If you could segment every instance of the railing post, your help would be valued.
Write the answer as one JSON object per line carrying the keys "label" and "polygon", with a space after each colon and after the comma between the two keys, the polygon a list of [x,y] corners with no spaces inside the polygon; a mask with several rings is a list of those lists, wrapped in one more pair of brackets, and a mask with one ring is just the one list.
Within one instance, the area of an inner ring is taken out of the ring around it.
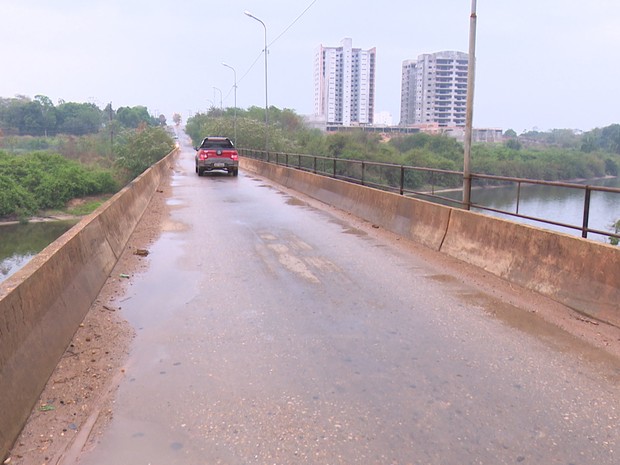
{"label": "railing post", "polygon": [[520,198],[521,183],[520,180],[517,184],[517,191],[516,208],[516,212],[514,212],[518,215],[519,214]]}
{"label": "railing post", "polygon": [[363,160],[361,163],[361,185],[365,185],[365,164]]}
{"label": "railing post", "polygon": [[336,178],[336,158],[333,158],[333,177]]}
{"label": "railing post", "polygon": [[404,188],[405,174],[405,170],[404,165],[401,165],[400,170],[400,195],[403,195],[404,193]]}
{"label": "railing post", "polygon": [[286,153],[286,159],[285,157],[286,167],[289,167],[289,155],[290,154]]}
{"label": "railing post", "polygon": [[587,238],[589,219],[590,203],[591,193],[590,186],[586,186],[585,190],[584,209],[583,219],[582,234],[582,238]]}
{"label": "railing post", "polygon": [[317,172],[317,158],[315,155],[313,158],[313,173],[316,174]]}

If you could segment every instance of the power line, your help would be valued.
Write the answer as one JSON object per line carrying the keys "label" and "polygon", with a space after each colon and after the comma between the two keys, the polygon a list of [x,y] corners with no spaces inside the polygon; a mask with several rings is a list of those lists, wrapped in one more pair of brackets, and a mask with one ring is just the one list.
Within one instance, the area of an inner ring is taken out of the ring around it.
{"label": "power line", "polygon": [[308,6],[287,28],[270,43],[268,44],[268,48],[269,47],[274,43],[281,37],[299,20],[313,5],[318,0],[313,0]]}
{"label": "power line", "polygon": [[[313,0],[295,19],[291,24],[287,27],[273,40],[267,45],[267,49],[268,48],[283,36],[302,16],[315,4],[317,0]],[[241,82],[249,73],[253,68],[265,52],[264,49],[257,57],[252,64],[248,69],[237,82],[237,84]],[[230,91],[226,94],[229,95]]]}

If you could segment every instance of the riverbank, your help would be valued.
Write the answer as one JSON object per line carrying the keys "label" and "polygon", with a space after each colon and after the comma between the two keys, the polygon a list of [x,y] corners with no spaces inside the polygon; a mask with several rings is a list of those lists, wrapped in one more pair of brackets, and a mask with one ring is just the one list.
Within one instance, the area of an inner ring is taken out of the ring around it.
{"label": "riverbank", "polygon": [[73,199],[67,203],[64,210],[46,210],[41,212],[37,215],[25,218],[20,218],[15,215],[0,218],[0,226],[33,223],[60,221],[78,220],[91,213],[111,197],[108,195],[90,196]]}
{"label": "riverbank", "polygon": [[51,222],[58,221],[67,221],[74,220],[77,222],[83,215],[55,214],[56,215],[44,216],[39,216],[31,217],[25,220],[0,219],[0,227],[20,224],[37,223]]}

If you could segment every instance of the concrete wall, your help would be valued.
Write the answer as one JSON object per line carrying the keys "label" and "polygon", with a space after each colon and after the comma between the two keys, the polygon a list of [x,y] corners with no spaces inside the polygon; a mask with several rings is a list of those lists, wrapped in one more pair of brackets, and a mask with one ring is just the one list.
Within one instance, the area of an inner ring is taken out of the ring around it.
{"label": "concrete wall", "polygon": [[620,248],[564,234],[549,231],[488,216],[418,200],[298,170],[246,158],[242,158],[241,167],[330,205],[348,212],[390,231],[483,269],[518,285],[549,297],[590,317],[620,326]]}
{"label": "concrete wall", "polygon": [[176,151],[172,153],[144,173],[89,216],[85,218],[39,254],[23,268],[0,285],[0,459],[3,459],[22,428],[46,383],[91,305],[123,251],[130,237],[162,179],[167,173]]}

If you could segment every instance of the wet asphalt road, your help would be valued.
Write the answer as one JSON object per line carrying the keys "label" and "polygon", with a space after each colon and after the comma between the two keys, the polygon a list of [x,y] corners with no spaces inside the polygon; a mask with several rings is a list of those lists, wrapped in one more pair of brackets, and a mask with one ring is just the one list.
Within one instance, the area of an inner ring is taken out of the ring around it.
{"label": "wet asphalt road", "polygon": [[[184,150],[173,176],[172,224],[151,249],[149,271],[136,277],[123,303],[123,313],[137,329],[126,377],[119,389],[112,423],[98,446],[79,461],[84,465],[305,464],[620,464],[620,368],[619,361],[600,356],[564,334],[524,315],[525,324],[509,324],[491,315],[505,305],[470,288],[404,249],[373,237],[322,210],[316,209],[241,170],[238,178],[221,175],[199,177],[194,173],[192,149]],[[520,329],[541,326],[545,331]]]}

